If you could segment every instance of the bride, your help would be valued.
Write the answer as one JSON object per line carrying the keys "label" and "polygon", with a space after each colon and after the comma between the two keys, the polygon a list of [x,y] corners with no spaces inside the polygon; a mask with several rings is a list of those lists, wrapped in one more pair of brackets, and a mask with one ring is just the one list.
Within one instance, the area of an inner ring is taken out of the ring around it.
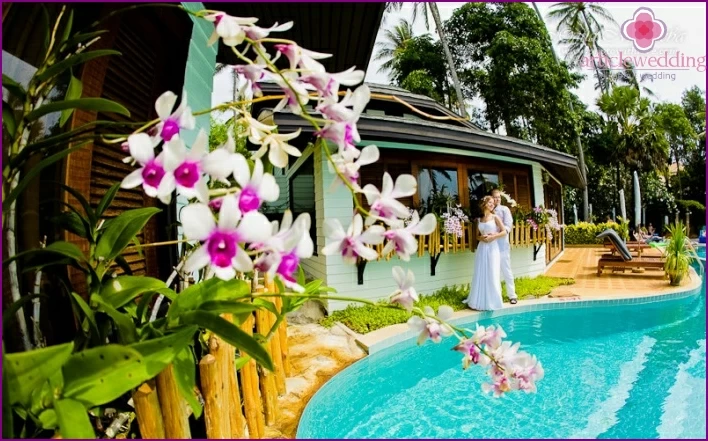
{"label": "bride", "polygon": [[483,217],[479,219],[477,238],[479,242],[476,252],[473,277],[468,297],[464,301],[470,308],[481,311],[502,309],[500,249],[496,240],[506,235],[506,231],[499,217],[494,214],[495,203],[491,196],[485,196],[479,205],[483,211]]}

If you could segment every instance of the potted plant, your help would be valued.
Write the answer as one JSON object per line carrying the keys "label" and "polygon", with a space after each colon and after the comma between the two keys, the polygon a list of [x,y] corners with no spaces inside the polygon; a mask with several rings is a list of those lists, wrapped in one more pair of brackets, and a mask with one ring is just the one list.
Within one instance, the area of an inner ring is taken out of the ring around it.
{"label": "potted plant", "polygon": [[665,261],[664,270],[669,278],[671,286],[679,286],[685,276],[689,274],[689,267],[694,261],[698,261],[698,256],[686,233],[686,229],[682,222],[679,222],[674,225],[668,227],[670,238],[666,244],[664,251]]}

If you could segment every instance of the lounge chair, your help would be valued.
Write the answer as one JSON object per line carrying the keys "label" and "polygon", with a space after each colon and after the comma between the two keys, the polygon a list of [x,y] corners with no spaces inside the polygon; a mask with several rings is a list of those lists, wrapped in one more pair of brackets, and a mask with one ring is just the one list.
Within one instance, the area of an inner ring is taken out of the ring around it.
{"label": "lounge chair", "polygon": [[608,229],[603,232],[595,236],[602,239],[607,238],[612,244],[618,255],[608,254],[602,255],[598,262],[598,276],[602,274],[603,268],[608,267],[619,268],[623,268],[663,269],[665,264],[663,257],[651,257],[647,256],[637,257],[633,257],[627,246],[614,230]]}

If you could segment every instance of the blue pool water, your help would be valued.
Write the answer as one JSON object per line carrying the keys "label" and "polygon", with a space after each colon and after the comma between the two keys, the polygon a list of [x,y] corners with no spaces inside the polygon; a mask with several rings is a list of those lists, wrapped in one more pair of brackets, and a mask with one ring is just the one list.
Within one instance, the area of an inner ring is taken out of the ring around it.
{"label": "blue pool water", "polygon": [[700,293],[677,299],[643,304],[604,306],[538,311],[483,320],[481,324],[500,323],[512,341],[520,341],[523,349],[539,357],[547,373],[534,394],[512,393],[499,400],[482,394],[479,387],[487,378],[478,366],[462,372],[460,354],[450,350],[455,341],[448,339],[437,345],[429,343],[417,348],[414,341],[403,342],[359,361],[336,376],[319,390],[305,409],[297,433],[297,438],[706,438],[706,283],[704,278]]}

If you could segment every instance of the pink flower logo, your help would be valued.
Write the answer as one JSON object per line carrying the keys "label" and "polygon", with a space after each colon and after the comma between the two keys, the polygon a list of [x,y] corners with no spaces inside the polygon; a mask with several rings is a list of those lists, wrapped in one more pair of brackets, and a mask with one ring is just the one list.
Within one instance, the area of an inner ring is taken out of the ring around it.
{"label": "pink flower logo", "polygon": [[632,19],[628,20],[622,24],[621,29],[623,37],[633,42],[634,48],[640,52],[648,52],[652,50],[655,42],[665,37],[667,30],[666,26],[664,22],[655,18],[653,11],[649,8],[641,7],[636,10]]}

